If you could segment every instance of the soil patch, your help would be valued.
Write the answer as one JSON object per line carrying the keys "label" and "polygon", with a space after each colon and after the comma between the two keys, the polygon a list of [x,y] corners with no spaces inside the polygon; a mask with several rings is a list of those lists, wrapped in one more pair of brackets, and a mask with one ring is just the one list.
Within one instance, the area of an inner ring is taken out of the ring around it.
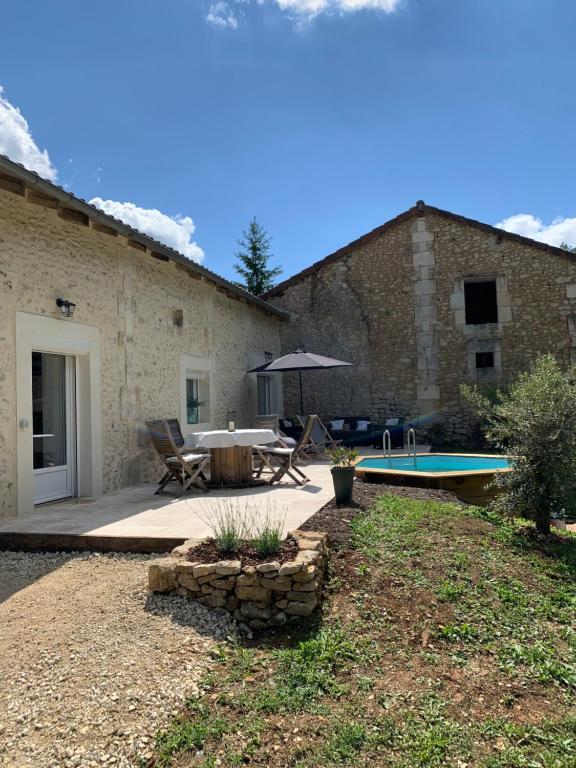
{"label": "soil patch", "polygon": [[298,545],[294,537],[288,537],[282,543],[280,550],[275,554],[261,555],[250,542],[246,542],[232,555],[223,555],[218,548],[214,539],[209,539],[189,550],[186,560],[193,562],[211,563],[229,559],[240,560],[242,565],[257,565],[264,562],[276,561],[282,564],[295,560],[298,553]]}
{"label": "soil patch", "polygon": [[422,500],[449,502],[464,506],[463,502],[450,492],[431,489],[371,483],[358,479],[354,482],[353,500],[351,504],[338,506],[333,498],[304,523],[299,528],[304,531],[324,531],[329,533],[331,547],[338,549],[346,546],[350,539],[350,522],[359,514],[369,509],[380,496],[388,494]]}

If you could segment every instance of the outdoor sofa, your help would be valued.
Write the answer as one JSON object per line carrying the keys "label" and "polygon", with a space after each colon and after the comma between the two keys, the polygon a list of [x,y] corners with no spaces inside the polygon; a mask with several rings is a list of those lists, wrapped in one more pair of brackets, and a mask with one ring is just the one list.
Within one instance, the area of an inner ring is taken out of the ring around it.
{"label": "outdoor sofa", "polygon": [[[403,418],[388,419],[376,423],[366,416],[340,416],[324,422],[335,441],[340,441],[342,445],[353,447],[369,447],[382,448],[384,430],[389,429],[391,436],[392,448],[404,448],[404,422]],[[279,425],[283,433],[298,440],[302,428],[297,419],[279,419]]]}

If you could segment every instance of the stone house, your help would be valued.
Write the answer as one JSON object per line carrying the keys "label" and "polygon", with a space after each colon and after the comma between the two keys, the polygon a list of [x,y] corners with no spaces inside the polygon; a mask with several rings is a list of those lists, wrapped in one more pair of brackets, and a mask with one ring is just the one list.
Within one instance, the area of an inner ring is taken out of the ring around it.
{"label": "stone house", "polygon": [[[461,382],[477,383],[485,387],[495,387],[514,379],[539,353],[552,351],[564,365],[576,358],[576,256],[565,251],[419,202],[412,208],[276,286],[265,298],[290,314],[290,321],[280,329],[284,353],[299,347],[355,363],[357,367],[308,374],[305,378],[307,411],[317,410],[325,418],[347,415],[367,415],[374,420],[402,416],[416,423],[417,431],[432,423],[441,424],[448,440],[462,441],[469,437],[472,418],[460,395]],[[294,379],[285,378],[284,411],[295,414],[298,400]]]}
{"label": "stone house", "polygon": [[[93,497],[140,481],[157,479],[158,468],[143,425],[147,418],[179,417],[184,432],[224,426],[230,417],[246,427],[261,408],[281,409],[281,382],[275,378],[261,382],[245,372],[279,353],[279,328],[285,320],[285,312],[251,295],[171,249],[129,227],[6,158],[0,156],[0,517],[28,512],[34,504],[68,496]],[[264,404],[258,402],[258,393],[268,399]]]}

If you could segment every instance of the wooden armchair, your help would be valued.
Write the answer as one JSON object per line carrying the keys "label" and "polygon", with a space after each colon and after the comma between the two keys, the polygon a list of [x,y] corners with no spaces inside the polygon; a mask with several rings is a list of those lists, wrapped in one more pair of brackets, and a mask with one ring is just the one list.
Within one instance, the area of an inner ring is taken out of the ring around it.
{"label": "wooden armchair", "polygon": [[299,485],[303,485],[310,480],[294,463],[300,457],[300,453],[309,442],[315,419],[315,416],[308,416],[305,425],[299,440],[294,448],[262,445],[263,446],[255,446],[255,452],[260,462],[255,475],[259,478],[266,467],[273,475],[269,484],[277,483],[284,475],[288,475]]}
{"label": "wooden armchair", "polygon": [[180,496],[194,486],[198,487],[205,492],[209,491],[205,482],[206,478],[203,472],[210,460],[210,454],[202,453],[182,452],[181,450],[184,440],[177,420],[154,420],[145,422],[153,445],[165,468],[165,472],[160,480],[155,494],[161,493],[170,480],[175,480],[181,484]]}

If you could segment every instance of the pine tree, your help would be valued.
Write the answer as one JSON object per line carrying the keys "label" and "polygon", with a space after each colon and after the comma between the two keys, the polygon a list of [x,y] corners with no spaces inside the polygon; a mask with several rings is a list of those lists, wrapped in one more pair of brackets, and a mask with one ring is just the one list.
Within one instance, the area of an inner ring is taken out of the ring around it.
{"label": "pine tree", "polygon": [[268,263],[272,255],[270,251],[270,237],[254,217],[250,223],[248,230],[244,230],[238,244],[241,250],[236,255],[239,260],[234,266],[235,271],[243,278],[243,282],[237,284],[254,295],[260,296],[272,287],[274,278],[282,273],[281,267],[269,267]]}

